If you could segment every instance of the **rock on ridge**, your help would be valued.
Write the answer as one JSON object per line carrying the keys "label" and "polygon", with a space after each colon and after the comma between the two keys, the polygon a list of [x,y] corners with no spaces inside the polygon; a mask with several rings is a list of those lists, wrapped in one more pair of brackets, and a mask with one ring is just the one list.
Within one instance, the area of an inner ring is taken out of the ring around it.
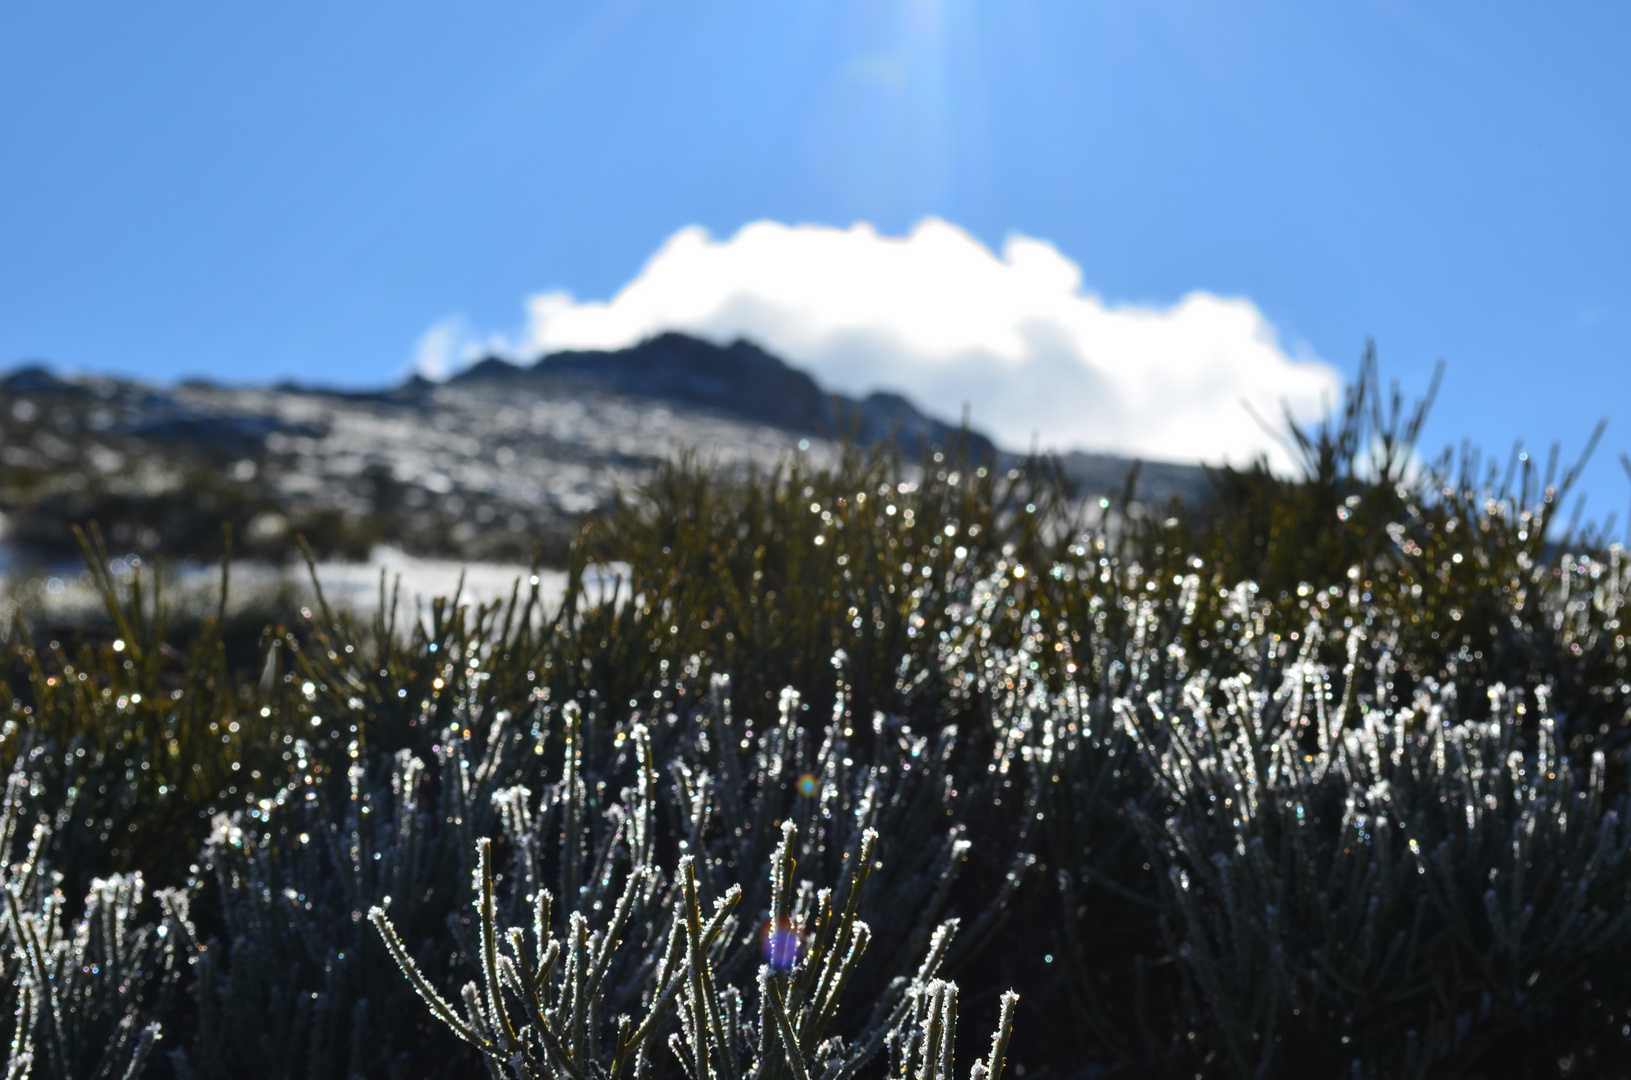
{"label": "rock on ridge", "polygon": [[[926,445],[946,445],[960,437],[960,428],[927,415],[901,395],[879,391],[863,399],[824,392],[813,378],[753,343],[740,339],[723,346],[678,332],[666,332],[619,351],[563,351],[547,355],[528,368],[496,357],[486,357],[450,381],[455,384],[512,383],[552,391],[591,389],[628,396],[654,398],[693,408],[706,409],[797,433],[832,439],[851,438],[866,446],[898,438],[907,454],[915,454]],[[996,453],[995,447],[985,435],[968,432],[969,449],[976,457]]]}

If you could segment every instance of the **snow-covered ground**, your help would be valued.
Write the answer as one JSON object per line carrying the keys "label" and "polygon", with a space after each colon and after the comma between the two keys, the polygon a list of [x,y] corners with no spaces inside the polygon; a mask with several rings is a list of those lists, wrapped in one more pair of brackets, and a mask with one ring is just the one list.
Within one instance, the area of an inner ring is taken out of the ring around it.
{"label": "snow-covered ground", "polygon": [[[559,607],[566,593],[567,575],[563,570],[533,569],[517,564],[487,563],[463,563],[452,560],[417,558],[388,547],[377,547],[367,563],[319,563],[316,576],[330,605],[364,613],[378,608],[383,588],[387,603],[393,592],[408,611],[427,608],[435,598],[460,596],[460,602],[473,605],[508,600],[519,585],[524,600],[536,578],[542,604],[550,612]],[[620,578],[627,578],[626,566],[590,566],[585,583],[586,599],[592,602],[611,595]],[[301,583],[309,588],[309,575],[302,567],[296,573]],[[290,571],[280,572],[287,581]]]}
{"label": "snow-covered ground", "polygon": [[[536,578],[543,609],[553,614],[564,598],[568,581],[566,571],[507,564],[418,558],[382,545],[364,562],[318,562],[315,576],[331,608],[369,616],[380,607],[382,590],[387,601],[396,596],[399,625],[428,610],[434,599],[459,596],[459,603],[474,606],[509,599],[518,584],[524,599]],[[16,612],[51,623],[78,624],[97,621],[104,605],[90,573],[78,564],[23,566],[0,544],[0,618],[9,623]],[[316,595],[308,568],[302,565],[280,567],[238,562],[231,567],[229,610],[266,607],[269,599],[288,596],[314,606]],[[220,567],[194,564],[163,570],[163,590],[172,609],[203,612],[215,610],[219,595]],[[591,602],[610,597],[627,574],[626,566],[590,566],[585,578],[585,599]],[[109,567],[116,581],[126,584],[142,573],[149,591],[154,567],[135,557],[115,558]]]}
{"label": "snow-covered ground", "polygon": [[[285,390],[191,387],[176,391],[177,400],[199,411],[263,417],[282,428],[267,436],[260,467],[289,500],[336,507],[357,513],[375,512],[381,480],[401,486],[398,497],[409,507],[437,508],[462,521],[452,529],[456,546],[467,551],[483,531],[574,520],[578,514],[603,504],[614,491],[636,485],[657,463],[688,455],[725,468],[771,467],[792,457],[800,445],[799,436],[776,428],[649,400],[590,392],[558,397],[479,385],[438,387],[412,405]],[[819,440],[805,440],[803,450],[819,463],[836,459],[836,448]]]}

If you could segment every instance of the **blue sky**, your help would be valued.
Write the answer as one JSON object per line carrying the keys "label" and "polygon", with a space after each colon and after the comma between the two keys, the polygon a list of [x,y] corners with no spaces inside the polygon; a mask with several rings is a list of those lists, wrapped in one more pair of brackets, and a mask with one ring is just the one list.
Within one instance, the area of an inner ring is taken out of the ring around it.
{"label": "blue sky", "polygon": [[452,318],[478,332],[518,333],[526,298],[557,289],[582,299],[609,299],[684,225],[726,238],[753,221],[872,226],[902,236],[930,215],[954,224],[996,252],[1013,233],[1046,241],[1081,269],[1085,289],[1111,303],[1168,307],[1195,290],[1250,301],[1277,331],[1285,351],[1351,373],[1366,337],[1376,338],[1385,373],[1419,389],[1440,356],[1450,365],[1428,443],[1472,439],[1503,456],[1515,438],[1576,449],[1601,415],[1612,423],[1587,482],[1598,511],[1625,505],[1628,487],[1613,456],[1631,440],[1631,119],[1631,8],[1624,5],[1150,3],[815,0],[805,3],[426,3],[45,5],[0,1],[0,366],[39,357],[60,367],[144,376],[379,383],[403,374],[428,327]]}

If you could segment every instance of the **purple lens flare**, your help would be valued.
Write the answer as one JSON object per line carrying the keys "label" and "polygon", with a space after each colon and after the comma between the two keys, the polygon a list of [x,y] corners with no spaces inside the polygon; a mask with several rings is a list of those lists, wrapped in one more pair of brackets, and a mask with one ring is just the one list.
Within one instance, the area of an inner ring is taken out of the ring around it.
{"label": "purple lens flare", "polygon": [[802,953],[802,938],[797,927],[789,921],[779,920],[773,923],[767,922],[761,931],[761,942],[766,962],[779,971],[789,970],[796,964]]}

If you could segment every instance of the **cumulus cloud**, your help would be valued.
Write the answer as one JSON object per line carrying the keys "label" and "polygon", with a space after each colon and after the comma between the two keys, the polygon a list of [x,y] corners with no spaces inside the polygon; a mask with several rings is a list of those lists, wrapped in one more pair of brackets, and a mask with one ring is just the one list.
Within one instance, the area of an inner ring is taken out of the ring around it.
{"label": "cumulus cloud", "polygon": [[434,323],[421,334],[413,346],[412,368],[417,374],[434,381],[440,381],[452,374],[458,365],[456,361],[469,335],[462,319],[448,318]]}
{"label": "cumulus cloud", "polygon": [[413,346],[409,364],[411,372],[433,381],[443,381],[486,355],[506,355],[513,352],[506,335],[494,333],[481,338],[471,321],[461,315],[446,317],[432,324],[417,338]]}
{"label": "cumulus cloud", "polygon": [[1009,448],[1088,449],[1166,460],[1246,461],[1261,453],[1284,468],[1287,452],[1250,414],[1277,420],[1288,409],[1301,420],[1317,418],[1339,390],[1338,375],[1323,364],[1288,356],[1273,327],[1251,301],[1195,292],[1166,307],[1108,304],[1083,287],[1081,268],[1047,242],[1014,235],[998,255],[955,225],[929,218],[903,238],[881,236],[867,225],[839,228],[756,223],[721,241],[692,226],[673,235],[630,283],[607,302],[581,302],[559,291],[530,298],[524,350],[539,354],[566,349],[614,349],[671,328],[723,343],[746,337],[810,372],[826,387],[860,395],[878,388],[902,392],[929,411],[955,420],[967,407],[972,424]]}

